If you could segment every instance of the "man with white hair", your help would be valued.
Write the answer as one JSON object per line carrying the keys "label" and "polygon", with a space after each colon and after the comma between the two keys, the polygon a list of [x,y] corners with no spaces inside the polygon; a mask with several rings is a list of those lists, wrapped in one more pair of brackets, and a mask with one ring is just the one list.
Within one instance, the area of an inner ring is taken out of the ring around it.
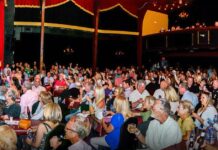
{"label": "man with white hair", "polygon": [[39,78],[35,78],[34,81],[34,85],[32,87],[32,92],[33,90],[36,94],[37,92],[37,96],[38,95],[41,93],[39,92],[46,91],[45,86],[44,88],[41,84],[41,79]]}
{"label": "man with white hair", "polygon": [[145,97],[148,96],[150,96],[149,92],[145,89],[145,85],[146,87],[144,80],[139,80],[137,83],[137,89],[132,92],[129,97],[129,100],[132,104],[131,103],[132,109],[140,109],[142,106],[142,102],[143,102]]}
{"label": "man with white hair", "polygon": [[69,148],[68,146],[68,150],[92,150],[91,146],[86,143],[83,139],[87,136],[89,135],[91,129],[91,125],[88,119],[89,118],[87,118],[80,116],[73,116],[68,122],[66,125],[65,130],[65,138],[69,140],[72,144]]}
{"label": "man with white hair", "polygon": [[32,91],[32,85],[29,81],[25,81],[22,86],[22,89],[24,94],[21,96],[20,101],[21,110],[21,114],[25,115],[29,115],[26,113],[28,113],[27,111],[28,107],[31,114],[32,112],[32,105],[38,100],[38,96],[36,92]]}
{"label": "man with white hair", "polygon": [[168,148],[181,142],[182,140],[182,134],[178,124],[174,119],[169,116],[170,112],[170,106],[169,102],[163,99],[158,99],[160,100],[156,100],[152,108],[152,117],[155,119],[151,121],[149,125],[145,137],[136,127],[132,127],[131,125],[128,126],[128,130],[130,133],[134,133],[140,142],[147,145],[148,149],[157,150]]}

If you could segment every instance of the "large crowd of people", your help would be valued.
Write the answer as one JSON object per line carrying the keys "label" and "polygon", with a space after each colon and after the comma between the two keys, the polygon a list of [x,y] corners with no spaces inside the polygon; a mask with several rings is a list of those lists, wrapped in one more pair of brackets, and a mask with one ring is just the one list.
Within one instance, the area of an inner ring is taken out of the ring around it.
{"label": "large crowd of people", "polygon": [[[69,64],[69,66],[54,64],[47,70],[38,71],[36,61],[32,66],[27,63],[16,63],[11,65],[7,64],[1,71],[0,84],[0,117],[1,121],[0,134],[5,136],[0,136],[0,150],[31,149],[45,150],[50,149],[88,150],[109,149],[116,150],[151,149],[155,150],[168,149],[216,149],[218,141],[218,79],[217,70],[211,67],[206,69],[200,67],[183,69],[168,66],[147,68],[143,67],[118,67],[114,69],[105,69],[101,71],[94,71],[90,68],[86,68],[75,65]],[[25,119],[40,121],[38,125],[30,127],[25,135],[20,135],[4,120],[10,120],[12,119],[18,120]]]}

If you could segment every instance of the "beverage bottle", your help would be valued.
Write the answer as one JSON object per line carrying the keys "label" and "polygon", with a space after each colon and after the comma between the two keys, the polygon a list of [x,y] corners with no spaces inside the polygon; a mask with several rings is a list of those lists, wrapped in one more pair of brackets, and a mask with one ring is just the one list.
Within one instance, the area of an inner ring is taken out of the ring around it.
{"label": "beverage bottle", "polygon": [[188,150],[194,150],[194,141],[193,137],[190,137],[189,145],[188,146]]}
{"label": "beverage bottle", "polygon": [[194,145],[194,149],[196,150],[200,150],[203,144],[204,144],[205,132],[206,131],[202,131],[200,136],[197,140]]}
{"label": "beverage bottle", "polygon": [[27,105],[27,114],[29,121],[31,118],[31,116],[29,107]]}

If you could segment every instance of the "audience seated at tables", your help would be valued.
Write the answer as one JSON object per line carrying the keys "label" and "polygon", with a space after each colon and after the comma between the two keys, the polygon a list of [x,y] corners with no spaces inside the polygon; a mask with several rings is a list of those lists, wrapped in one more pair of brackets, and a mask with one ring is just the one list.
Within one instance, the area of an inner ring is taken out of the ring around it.
{"label": "audience seated at tables", "polygon": [[[97,132],[102,128],[100,136],[106,132],[109,132],[108,135],[102,137],[98,137],[100,140],[93,138],[94,132],[85,140],[88,144],[91,137],[91,144],[99,148],[99,145],[113,149],[117,148],[132,149],[137,149],[136,145],[137,141],[135,137],[141,133],[130,134],[127,130],[129,124],[134,123],[140,130],[145,139],[144,141],[149,148],[158,149],[162,149],[169,140],[173,142],[168,144],[173,145],[179,141],[179,132],[177,129],[174,121],[169,116],[168,111],[164,103],[170,103],[171,108],[170,111],[176,116],[176,111],[180,100],[177,92],[175,89],[184,82],[188,82],[188,88],[190,88],[189,80],[192,76],[192,82],[196,85],[196,89],[198,88],[204,92],[203,87],[201,83],[203,78],[206,85],[207,83],[207,91],[212,93],[215,103],[216,101],[216,84],[217,76],[215,69],[207,70],[196,68],[192,68],[192,71],[186,71],[181,68],[165,68],[165,70],[161,70],[157,67],[151,69],[134,67],[128,68],[120,67],[116,70],[110,69],[94,74],[93,75],[90,68],[86,69],[79,66],[72,67],[68,69],[55,67],[54,71],[56,74],[51,73],[51,77],[55,79],[55,76],[59,76],[64,71],[66,75],[73,76],[75,79],[75,87],[68,90],[70,85],[66,84],[66,89],[58,98],[59,105],[66,107],[67,113],[70,110],[68,106],[72,106],[81,112],[86,112],[81,108],[81,98],[88,99],[88,108],[90,108],[91,113],[95,114],[95,121],[91,122],[93,127],[96,127],[94,123],[98,124],[100,128],[94,128]],[[47,139],[48,136],[46,128],[44,124],[40,124],[36,133],[35,131],[37,139],[32,141],[32,147],[40,145],[41,141],[40,140],[43,134],[45,135],[48,144],[50,143],[53,149],[67,149],[68,146],[63,138],[65,125],[60,125],[59,122],[55,124],[47,120],[44,121],[49,124],[51,128],[48,127],[48,133],[52,133],[50,137]],[[165,78],[169,87],[163,90],[166,101],[158,105],[156,104],[158,100],[147,97],[138,91],[145,91],[144,80],[142,85],[140,81],[132,87],[123,85],[126,80],[122,82],[123,87],[115,87],[114,82],[117,72],[125,72],[125,77],[128,81],[133,79],[129,76],[133,73],[134,69],[134,76],[135,80],[144,79],[150,83],[146,88],[153,95],[151,91],[155,91],[160,85],[160,81]],[[4,87],[9,90],[14,88],[13,82],[8,79],[19,75],[19,83],[22,85],[24,93],[21,97],[21,106],[26,114],[26,103],[32,100],[25,101],[22,96],[26,95],[25,87],[26,82],[32,81],[34,76],[28,76],[29,67],[27,67],[25,79],[24,78],[24,74],[25,70],[21,63],[21,67],[18,67],[16,71],[13,70],[11,74],[5,77],[3,85],[8,81],[10,87]],[[110,91],[115,91],[115,97],[113,102],[111,101],[110,106],[107,107],[107,110],[113,110],[106,113],[112,115],[112,118],[117,114],[122,114],[123,122],[121,121],[119,125],[113,123],[113,119],[112,119],[104,114],[106,100],[105,95],[107,91],[101,86],[109,82]],[[43,110],[46,109],[46,102],[43,103],[43,94],[40,101],[40,96],[32,101],[39,101],[29,108],[33,114],[32,119],[36,116],[43,116]],[[201,99],[202,107],[196,114],[193,113],[195,120],[202,122],[202,120],[197,117],[197,115],[203,118],[208,109],[214,106],[208,102],[208,108],[206,108],[207,105]],[[123,90],[125,89],[130,89],[126,95],[133,95],[129,97],[130,102],[135,96],[133,92],[137,91],[142,99],[135,103],[133,101],[133,109],[131,110],[129,106],[129,101],[124,97]],[[193,123],[183,127],[186,124],[180,123],[182,131],[183,139],[188,140],[188,134],[193,127]],[[180,121],[185,118],[183,114],[188,112],[185,106],[180,111],[178,115],[181,117]],[[44,71],[35,76],[35,78],[42,80],[46,73],[44,69]],[[52,96],[47,93],[44,100],[52,101]],[[90,83],[91,94],[87,91],[82,94],[82,90],[90,88],[87,83]],[[70,97],[73,90],[77,91],[76,98]],[[208,129],[207,121],[203,121],[203,129]],[[161,148],[157,146],[156,140],[151,140],[152,137],[161,141],[159,144]],[[4,94],[1,94],[1,87],[0,89],[0,95],[4,100],[1,101],[6,103]],[[183,95],[185,90],[181,89],[185,87],[179,87],[179,92]],[[162,133],[166,139],[163,139],[158,136]],[[79,103],[78,107],[74,107],[77,100]],[[172,70],[176,70],[176,75],[172,74]],[[171,121],[171,126],[169,129],[167,124]],[[171,134],[176,136],[171,140]],[[115,128],[116,129],[116,138],[114,136]],[[202,112],[203,109],[202,117],[198,112]],[[108,74],[110,77],[110,83],[108,80]],[[72,100],[68,101],[64,101],[68,98]],[[152,82],[153,84],[152,89],[150,86]],[[140,104],[142,108],[137,108]],[[64,111],[61,116],[65,116]],[[103,145],[98,143],[103,141]],[[177,121],[177,117],[175,117],[174,120]],[[34,126],[32,130],[37,129]],[[186,99],[182,100],[183,104]],[[143,123],[140,122],[142,117]],[[206,144],[211,145],[208,141]],[[65,82],[70,83],[66,79]],[[92,119],[92,115],[88,118]],[[129,144],[135,145],[131,147]],[[24,70],[21,73],[20,69]],[[145,108],[147,111],[143,112]],[[87,115],[82,114],[83,117]],[[136,88],[135,91],[131,91]],[[69,116],[70,119],[73,116]],[[25,103],[25,108],[23,107]],[[165,131],[167,131],[167,136]],[[33,96],[34,94],[29,95]]]}
{"label": "audience seated at tables", "polygon": [[45,146],[45,144],[46,138],[48,133],[53,129],[60,123],[62,119],[62,115],[60,106],[58,104],[54,103],[50,103],[46,105],[43,114],[44,118],[44,122],[39,124],[38,127],[30,129],[29,132],[35,132],[35,136],[34,138],[28,137],[27,136],[26,140],[25,140],[27,144],[31,146],[32,150],[33,149],[43,150]]}
{"label": "audience seated at tables", "polygon": [[12,128],[7,125],[4,125],[0,126],[0,150],[17,150],[16,143],[17,145],[17,136],[15,132]]}

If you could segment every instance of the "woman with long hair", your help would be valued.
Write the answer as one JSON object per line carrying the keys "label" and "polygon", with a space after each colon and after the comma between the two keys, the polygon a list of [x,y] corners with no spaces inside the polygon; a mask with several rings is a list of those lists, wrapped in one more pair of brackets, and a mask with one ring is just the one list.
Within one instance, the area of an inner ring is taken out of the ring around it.
{"label": "woman with long hair", "polygon": [[198,109],[197,113],[192,113],[192,115],[195,119],[195,124],[198,129],[205,129],[209,126],[208,121],[209,120],[213,120],[215,115],[217,115],[217,111],[215,107],[214,108],[213,103],[211,99],[210,94],[206,92],[202,92],[200,98],[201,104],[202,106]]}
{"label": "woman with long hair", "polygon": [[169,88],[164,89],[165,95],[166,100],[168,100],[170,104],[171,108],[171,112],[174,114],[175,114],[179,105],[179,100],[180,100],[179,96],[175,90],[172,86],[167,87]]}
{"label": "woman with long hair", "polygon": [[92,100],[88,95],[86,98],[89,102],[89,110],[91,114],[94,114],[97,119],[101,120],[103,117],[103,112],[105,108],[105,92],[103,87],[101,86],[97,86],[94,90],[94,98],[93,102]]}

